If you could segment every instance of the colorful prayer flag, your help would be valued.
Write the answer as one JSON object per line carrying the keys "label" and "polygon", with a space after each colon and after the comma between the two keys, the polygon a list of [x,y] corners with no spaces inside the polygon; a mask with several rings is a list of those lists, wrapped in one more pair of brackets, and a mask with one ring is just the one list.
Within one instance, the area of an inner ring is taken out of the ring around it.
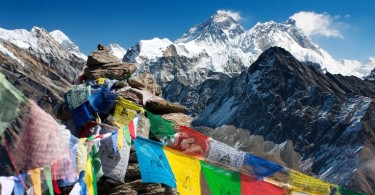
{"label": "colorful prayer flag", "polygon": [[13,191],[15,184],[14,177],[0,177],[1,191],[0,191],[1,193],[0,194],[3,195],[11,195]]}
{"label": "colorful prayer flag", "polygon": [[47,185],[49,190],[49,195],[54,195],[52,180],[52,178],[51,167],[47,166],[44,166],[43,168],[43,172],[45,176]]}
{"label": "colorful prayer flag", "polygon": [[[69,149],[62,137],[60,126],[53,117],[41,109],[37,104],[32,101],[30,101],[28,105],[29,112],[25,117],[22,125],[22,129],[19,140],[15,146],[14,154],[16,159],[20,166],[20,169],[27,170],[34,169],[45,165],[49,165],[54,162],[64,159],[70,162],[72,162]],[[60,172],[59,176],[65,174]]]}
{"label": "colorful prayer flag", "polygon": [[179,125],[179,129],[178,132],[175,137],[174,141],[170,146],[175,149],[180,151],[186,154],[192,155],[197,157],[201,157],[205,156],[209,149],[209,139],[207,136],[195,131],[194,130],[184,126]]}
{"label": "colorful prayer flag", "polygon": [[291,170],[290,173],[290,180],[291,190],[293,191],[302,192],[306,192],[315,194],[320,195],[330,194],[330,190],[331,184],[317,179],[301,173]]}
{"label": "colorful prayer flag", "polygon": [[242,168],[243,168],[247,171],[246,172],[254,176],[258,179],[261,179],[265,177],[268,177],[281,170],[283,167],[270,161],[261,158],[248,153],[246,153],[245,156]]}
{"label": "colorful prayer flag", "polygon": [[240,174],[241,173],[223,169],[206,163],[202,161],[201,162],[201,167],[210,190],[213,195],[229,194],[234,195],[241,194],[241,189]]}
{"label": "colorful prayer flag", "polygon": [[200,174],[201,168],[199,160],[195,158],[188,156],[185,154],[171,148],[163,146],[164,152],[166,156],[174,174],[176,180],[178,193],[182,195],[201,194],[200,183]]}
{"label": "colorful prayer flag", "polygon": [[147,117],[150,121],[151,126],[150,129],[150,136],[152,136],[158,139],[163,142],[166,142],[174,138],[175,132],[174,127],[176,124],[165,119],[158,115],[152,114],[152,113],[147,111]]}
{"label": "colorful prayer flag", "polygon": [[357,192],[352,191],[341,187],[340,186],[336,186],[336,190],[337,190],[336,194],[339,195],[365,195],[365,194]]}
{"label": "colorful prayer flag", "polygon": [[23,173],[19,175],[14,177],[15,184],[14,187],[14,195],[24,195],[25,193],[25,186],[23,185],[26,185],[25,181],[27,174],[25,173]]}
{"label": "colorful prayer flag", "polygon": [[92,95],[91,94],[91,88],[90,86],[86,86],[86,84],[81,84],[79,85],[73,85],[69,91],[64,94],[66,95],[64,95],[66,103],[69,109],[72,110],[76,108],[82,104],[87,101],[88,96]]}
{"label": "colorful prayer flag", "polygon": [[244,159],[245,152],[240,151],[223,143],[217,141],[212,139],[209,140],[210,146],[210,148],[207,157],[209,160],[223,164],[231,167],[237,170],[239,170],[243,163]]}
{"label": "colorful prayer flag", "polygon": [[118,96],[118,95],[110,91],[108,88],[104,87],[100,87],[94,91],[88,98],[88,100],[92,108],[97,112],[104,114],[110,114],[110,112],[114,107],[116,103],[115,99],[116,100]]}
{"label": "colorful prayer flag", "polygon": [[[127,169],[130,152],[130,145],[126,144],[124,144],[125,140],[121,141],[123,142],[123,147],[116,152],[113,149],[113,139],[103,139],[100,146],[99,151],[99,155],[101,160],[102,166],[103,171],[106,176],[118,181],[123,182],[125,178],[126,171]],[[103,133],[110,132],[110,130],[104,129],[102,131]]]}
{"label": "colorful prayer flag", "polygon": [[87,159],[87,161],[85,169],[85,175],[84,180],[86,184],[87,190],[87,194],[90,195],[97,195],[97,191],[96,182],[95,171],[92,162],[92,158],[91,153]]}
{"label": "colorful prayer flag", "polygon": [[27,102],[27,100],[23,94],[11,84],[8,82],[4,75],[0,73],[0,100],[1,104],[0,115],[0,135],[4,134],[5,129],[9,127],[9,126],[18,115],[19,111],[20,111],[19,106],[22,104]]}
{"label": "colorful prayer flag", "polygon": [[128,127],[130,135],[133,138],[131,139],[136,139],[137,135],[138,122],[139,122],[140,115],[137,114],[135,118],[128,124]]}
{"label": "colorful prayer flag", "polygon": [[173,188],[176,188],[176,182],[174,176],[167,159],[164,153],[161,143],[139,137],[136,138],[134,142],[135,149],[139,164],[141,175],[142,182],[146,183],[150,182],[153,183],[162,183],[167,185]]}
{"label": "colorful prayer flag", "polygon": [[131,101],[127,100],[120,96],[116,101],[115,109],[114,113],[115,125],[116,125],[120,128],[127,125],[136,117],[138,111],[139,112],[143,112],[143,108],[132,103]]}
{"label": "colorful prayer flag", "polygon": [[247,175],[241,174],[241,194],[244,195],[286,195],[286,191],[281,187],[272,184],[264,181],[262,180],[258,180],[252,177]]}
{"label": "colorful prayer flag", "polygon": [[41,169],[39,168],[35,168],[37,169],[30,170],[29,173],[34,189],[34,195],[42,195],[41,188]]}

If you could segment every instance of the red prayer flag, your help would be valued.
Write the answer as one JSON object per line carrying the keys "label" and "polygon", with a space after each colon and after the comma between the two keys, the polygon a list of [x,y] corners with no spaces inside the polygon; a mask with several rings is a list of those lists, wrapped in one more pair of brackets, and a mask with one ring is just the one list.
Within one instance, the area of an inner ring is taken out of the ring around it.
{"label": "red prayer flag", "polygon": [[241,194],[244,195],[286,195],[286,191],[282,188],[278,186],[276,186],[270,183],[266,182],[262,180],[258,180],[252,177],[247,175],[241,174],[240,179],[241,177]]}
{"label": "red prayer flag", "polygon": [[199,157],[200,156],[204,156],[207,152],[209,148],[209,144],[208,137],[190,128],[183,126],[178,125],[179,128],[178,133],[174,141],[171,145],[171,147],[184,153],[187,154]]}
{"label": "red prayer flag", "polygon": [[136,138],[137,134],[137,128],[139,119],[139,115],[137,115],[128,125],[129,132],[131,137],[132,137],[133,141]]}

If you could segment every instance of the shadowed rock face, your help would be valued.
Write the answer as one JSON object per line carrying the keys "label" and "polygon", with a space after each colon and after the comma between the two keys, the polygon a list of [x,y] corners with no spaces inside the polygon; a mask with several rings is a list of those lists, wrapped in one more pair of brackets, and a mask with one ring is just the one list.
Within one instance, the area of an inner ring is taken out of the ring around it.
{"label": "shadowed rock face", "polygon": [[[340,75],[324,74],[312,66],[300,62],[282,48],[274,47],[264,52],[248,70],[233,78],[221,76],[216,79],[210,79],[197,86],[185,86],[177,81],[169,82],[163,90],[164,96],[171,101],[176,101],[188,107],[191,114],[197,118],[193,122],[193,126],[204,126],[214,128],[228,125],[248,131],[250,135],[262,136],[265,141],[270,141],[276,144],[282,144],[287,141],[293,145],[292,150],[300,155],[302,159],[283,160],[288,167],[295,167],[298,163],[303,171],[307,171],[311,168],[312,173],[327,181],[342,185],[347,185],[357,190],[373,194],[375,171],[367,165],[374,160],[374,124],[373,112],[375,92],[375,85],[371,82],[354,77],[345,77]],[[229,136],[237,131],[224,131],[223,128],[214,130],[215,134],[225,142]],[[307,160],[313,164],[301,163]],[[246,140],[242,140],[241,144],[246,144]],[[232,145],[240,144],[233,141]],[[219,136],[221,130],[223,134]]]}
{"label": "shadowed rock face", "polygon": [[38,39],[38,50],[31,47],[28,49],[21,48],[7,41],[0,39],[0,45],[9,51],[14,54],[14,58],[0,51],[0,71],[5,74],[9,81],[19,89],[29,98],[34,100],[45,110],[50,113],[52,112],[52,107],[62,102],[63,95],[69,87],[77,78],[85,62],[84,60],[66,49],[49,35],[44,29],[35,29]]}

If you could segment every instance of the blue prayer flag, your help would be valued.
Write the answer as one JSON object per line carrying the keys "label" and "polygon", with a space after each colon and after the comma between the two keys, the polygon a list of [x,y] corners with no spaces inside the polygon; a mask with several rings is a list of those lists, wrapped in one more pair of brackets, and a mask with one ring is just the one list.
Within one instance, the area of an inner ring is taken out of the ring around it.
{"label": "blue prayer flag", "polygon": [[77,129],[81,129],[81,127],[85,125],[85,123],[94,119],[94,118],[90,112],[87,104],[85,103],[70,111],[73,118],[75,125]]}
{"label": "blue prayer flag", "polygon": [[24,183],[26,180],[25,181],[27,174],[28,173],[23,173],[19,175],[14,177],[15,184],[14,187],[14,195],[23,195],[25,194],[25,190],[24,186],[25,182],[23,185],[21,180],[20,177],[21,177]]}
{"label": "blue prayer flag", "polygon": [[162,183],[171,187],[176,188],[176,183],[174,175],[171,169],[167,159],[164,153],[161,143],[139,137],[137,137],[134,142],[137,158],[138,158],[141,175],[142,182],[149,182]]}
{"label": "blue prayer flag", "polygon": [[283,167],[279,165],[261,158],[250,154],[246,152],[245,156],[243,166],[250,174],[254,175],[257,179],[261,179],[264,177],[268,177],[272,175],[282,169],[283,169]]}
{"label": "blue prayer flag", "polygon": [[112,92],[107,88],[103,87],[100,87],[88,97],[88,100],[92,108],[97,112],[104,114],[109,114],[110,112],[114,107],[116,103],[115,99],[116,100],[118,96],[117,94]]}

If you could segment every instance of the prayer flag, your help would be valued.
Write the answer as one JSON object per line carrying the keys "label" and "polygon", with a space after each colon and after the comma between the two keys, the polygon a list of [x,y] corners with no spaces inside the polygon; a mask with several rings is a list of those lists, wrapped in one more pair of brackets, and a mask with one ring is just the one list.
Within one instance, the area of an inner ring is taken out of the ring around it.
{"label": "prayer flag", "polygon": [[182,195],[187,194],[185,195],[196,194],[201,194],[200,183],[200,173],[201,169],[199,160],[195,158],[188,156],[185,154],[178,151],[165,146],[163,146],[164,152],[166,156],[174,174],[176,180],[178,192]]}
{"label": "prayer flag", "polygon": [[240,174],[241,173],[223,169],[206,163],[202,161],[201,162],[201,167],[208,185],[210,190],[213,195],[222,194],[241,195]]}
{"label": "prayer flag", "polygon": [[123,147],[124,143],[124,133],[123,128],[119,128],[118,131],[118,141],[117,139],[118,148],[120,151]]}
{"label": "prayer flag", "polygon": [[43,172],[45,176],[47,185],[49,190],[49,194],[52,195],[54,195],[52,180],[51,168],[47,166],[43,167]]}
{"label": "prayer flag", "polygon": [[207,136],[195,131],[194,130],[184,126],[179,125],[179,129],[178,132],[175,137],[174,141],[170,146],[175,149],[180,151],[186,154],[192,155],[197,157],[201,157],[205,156],[209,148],[209,139]]}
{"label": "prayer flag", "polygon": [[11,84],[8,82],[4,75],[0,73],[0,100],[1,104],[0,115],[0,135],[2,135],[6,128],[10,127],[9,126],[18,115],[19,111],[20,111],[19,107],[22,103],[26,103],[28,101],[27,100],[23,94]]}
{"label": "prayer flag", "polygon": [[112,92],[108,89],[105,87],[100,87],[94,91],[88,98],[88,100],[92,108],[97,112],[104,114],[110,114],[110,112],[114,107],[116,102],[115,100],[117,99],[118,95]]}
{"label": "prayer flag", "polygon": [[207,157],[209,160],[223,164],[232,167],[237,170],[239,170],[243,163],[244,159],[245,152],[240,151],[223,143],[217,141],[212,139],[209,140],[210,146],[210,148]]}
{"label": "prayer flag", "polygon": [[143,112],[143,108],[132,103],[131,101],[127,100],[120,96],[116,101],[116,104],[114,114],[115,123],[118,127],[122,127],[129,124],[136,116],[137,114],[137,112]]}
{"label": "prayer flag", "polygon": [[244,195],[286,195],[286,191],[281,187],[272,184],[264,181],[262,180],[258,180],[252,177],[247,175],[241,174],[241,194]]}
{"label": "prayer flag", "polygon": [[30,170],[29,173],[34,189],[34,195],[42,195],[41,190],[41,169],[39,168],[35,168],[37,169]]}
{"label": "prayer flag", "polygon": [[337,194],[338,195],[365,195],[365,194],[357,192],[352,191],[341,187],[340,186],[336,186]]}
{"label": "prayer flag", "polygon": [[152,114],[152,113],[147,111],[147,117],[150,121],[151,126],[150,129],[150,135],[158,139],[163,142],[167,142],[172,139],[174,138],[175,134],[174,126],[176,126],[176,124],[165,119],[158,115]]}
{"label": "prayer flag", "polygon": [[85,169],[85,175],[84,180],[86,184],[87,190],[87,194],[90,195],[96,195],[97,193],[96,183],[95,172],[94,168],[92,164],[92,158],[90,154],[89,157],[88,156],[87,161]]}
{"label": "prayer flag", "polygon": [[306,192],[315,194],[320,195],[330,194],[330,188],[331,184],[317,179],[301,173],[291,170],[290,175],[290,180],[291,190],[293,191],[302,192]]}
{"label": "prayer flag", "polygon": [[141,175],[142,182],[146,183],[151,182],[158,183],[162,183],[167,185],[173,188],[176,188],[176,182],[173,174],[167,159],[162,148],[162,144],[161,143],[139,137],[136,138],[134,142],[135,149],[139,164]]}
{"label": "prayer flag", "polygon": [[25,193],[25,189],[24,185],[27,183],[25,183],[26,179],[25,181],[27,174],[25,173],[23,173],[19,175],[14,177],[15,184],[14,189],[14,195],[24,195]]}
{"label": "prayer flag", "polygon": [[[113,149],[113,139],[103,139],[100,146],[99,151],[99,155],[101,160],[102,166],[103,171],[106,176],[111,178],[115,180],[123,182],[125,178],[125,176],[127,169],[130,152],[130,145],[124,144],[125,141],[123,139],[123,147],[116,152]],[[102,130],[103,133],[110,132],[109,130],[105,129]]]}
{"label": "prayer flag", "polygon": [[136,139],[137,135],[137,129],[140,115],[137,115],[128,125],[129,132],[131,137],[133,138],[131,139]]}
{"label": "prayer flag", "polygon": [[86,86],[86,84],[82,84],[78,85],[73,85],[69,91],[65,93],[64,97],[65,97],[66,104],[67,104],[69,109],[72,110],[76,108],[82,104],[87,101],[88,96],[92,95],[91,94],[91,88],[90,86]]}
{"label": "prayer flag", "polygon": [[254,176],[258,179],[262,179],[264,177],[268,177],[281,170],[283,167],[270,161],[261,158],[248,153],[246,153],[244,158],[243,167],[246,171],[248,173]]}
{"label": "prayer flag", "polygon": [[15,183],[14,178],[15,177],[0,177],[1,191],[0,195],[11,195],[13,191]]}
{"label": "prayer flag", "polygon": [[119,132],[118,131],[114,131],[112,134],[111,138],[112,140],[112,144],[113,150],[116,154],[117,153],[117,149],[119,144],[118,143],[118,136]]}
{"label": "prayer flag", "polygon": [[[25,117],[22,126],[22,130],[14,151],[15,158],[20,166],[20,169],[27,170],[34,169],[45,165],[49,165],[56,161],[63,160],[72,163],[72,160],[70,154],[69,147],[63,139],[60,126],[53,117],[44,111],[32,101],[28,105],[29,113]],[[61,176],[66,176],[64,170],[59,169],[57,179],[65,179]]]}
{"label": "prayer flag", "polygon": [[124,137],[128,146],[132,145],[131,144],[131,138],[128,126],[124,126],[123,129]]}

